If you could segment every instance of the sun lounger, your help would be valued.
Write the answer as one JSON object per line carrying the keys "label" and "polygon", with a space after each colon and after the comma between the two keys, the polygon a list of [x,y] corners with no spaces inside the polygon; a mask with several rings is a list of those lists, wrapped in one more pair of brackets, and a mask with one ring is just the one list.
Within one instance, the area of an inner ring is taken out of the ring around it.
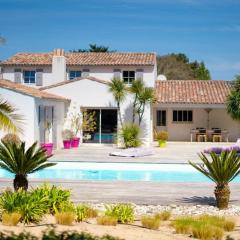
{"label": "sun lounger", "polygon": [[108,155],[112,156],[129,157],[140,157],[152,155],[154,154],[154,152],[152,148],[127,148],[129,149],[125,149],[113,152]]}

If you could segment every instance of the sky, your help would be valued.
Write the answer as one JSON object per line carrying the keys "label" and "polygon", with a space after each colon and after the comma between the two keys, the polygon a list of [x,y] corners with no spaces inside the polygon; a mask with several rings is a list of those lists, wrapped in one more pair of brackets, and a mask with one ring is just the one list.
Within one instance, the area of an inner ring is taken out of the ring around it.
{"label": "sky", "polygon": [[192,60],[204,61],[211,73],[213,79],[232,80],[236,74],[240,74],[240,0],[0,0],[0,36],[6,38],[7,42],[0,46],[0,60],[6,59],[17,52],[48,52],[56,48],[63,48],[67,51],[80,48],[87,48],[90,42],[108,46],[112,49],[123,52],[155,52],[161,55],[172,53],[185,53]]}

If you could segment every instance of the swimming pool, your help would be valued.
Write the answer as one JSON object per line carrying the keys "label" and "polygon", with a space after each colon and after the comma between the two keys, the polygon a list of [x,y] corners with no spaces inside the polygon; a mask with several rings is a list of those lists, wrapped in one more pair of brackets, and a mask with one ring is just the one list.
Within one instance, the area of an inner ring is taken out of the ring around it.
{"label": "swimming pool", "polygon": [[[55,166],[29,175],[29,178],[34,179],[41,179],[46,180],[50,179],[71,180],[92,180],[115,181],[143,181],[166,182],[209,182],[211,181],[188,164],[158,164],[136,163],[107,163],[85,162],[58,162]],[[9,173],[6,171],[0,168],[0,178],[12,178],[13,174]],[[233,181],[240,182],[240,177],[238,177]]]}

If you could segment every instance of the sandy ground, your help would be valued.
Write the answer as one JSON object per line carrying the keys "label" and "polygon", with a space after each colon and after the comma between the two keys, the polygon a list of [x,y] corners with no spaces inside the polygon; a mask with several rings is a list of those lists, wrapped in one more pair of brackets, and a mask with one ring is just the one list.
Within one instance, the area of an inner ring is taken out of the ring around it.
{"label": "sandy ground", "polygon": [[[41,224],[32,226],[31,225],[27,226],[20,224],[16,227],[9,227],[0,225],[0,232],[10,232],[19,233],[23,231],[29,232],[36,236],[40,236],[42,232],[48,229],[53,224],[57,231],[75,231],[82,232],[82,231],[90,233],[94,235],[102,236],[107,234],[127,240],[143,240],[147,239],[152,240],[170,240],[174,239],[179,240],[184,240],[191,239],[191,237],[186,235],[176,234],[175,235],[174,230],[170,225],[170,221],[162,222],[159,230],[150,230],[142,228],[139,221],[134,222],[132,225],[124,225],[120,224],[116,226],[101,226],[96,224],[95,220],[90,220],[89,222],[77,223],[72,226],[55,225],[54,217],[48,216]],[[240,217],[234,217],[236,224],[236,228],[233,232],[225,234],[228,235],[235,240],[240,240]]]}

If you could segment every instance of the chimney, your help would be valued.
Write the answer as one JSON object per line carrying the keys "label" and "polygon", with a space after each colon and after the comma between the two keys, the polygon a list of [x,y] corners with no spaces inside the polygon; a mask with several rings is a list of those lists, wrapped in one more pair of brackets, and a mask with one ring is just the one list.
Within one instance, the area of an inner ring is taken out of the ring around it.
{"label": "chimney", "polygon": [[64,49],[54,49],[53,53],[52,62],[52,79],[54,83],[59,82],[65,81],[66,79],[66,59],[64,55]]}

